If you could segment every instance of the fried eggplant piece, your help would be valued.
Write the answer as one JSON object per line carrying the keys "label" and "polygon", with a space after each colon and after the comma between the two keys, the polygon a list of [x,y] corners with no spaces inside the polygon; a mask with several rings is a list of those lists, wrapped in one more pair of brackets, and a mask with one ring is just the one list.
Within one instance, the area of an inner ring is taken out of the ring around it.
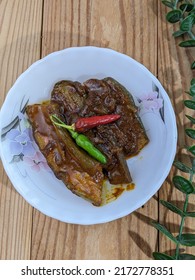
{"label": "fried eggplant piece", "polygon": [[115,185],[119,184],[123,184],[132,182],[132,178],[129,171],[125,157],[123,153],[120,150],[114,154],[114,157],[116,161],[116,164],[115,164],[112,169],[110,165],[109,169],[108,167],[107,170],[110,183],[114,184]]}
{"label": "fried eggplant piece", "polygon": [[[122,117],[120,119],[117,123],[118,127],[123,134],[126,134],[125,141],[123,145],[123,149],[125,156],[130,157],[137,155],[144,147],[148,144],[149,140],[141,120],[137,113],[137,108],[135,105],[132,95],[127,90],[127,89],[118,82],[112,78],[109,77],[104,79],[110,87],[113,93],[117,99],[117,105],[116,109]],[[120,100],[121,105],[118,104]],[[123,142],[122,138],[120,142]],[[134,142],[134,145],[130,144]]]}
{"label": "fried eggplant piece", "polygon": [[87,80],[84,84],[87,94],[83,108],[82,107],[78,115],[85,117],[98,114],[100,115],[105,114],[120,114],[120,119],[113,123],[94,128],[86,133],[87,137],[89,137],[91,141],[95,143],[98,149],[105,153],[108,159],[107,164],[104,168],[105,168],[108,174],[109,181],[114,184],[125,183],[131,182],[131,177],[126,163],[125,158],[131,157],[137,155],[141,150],[149,141],[137,112],[137,108],[131,95],[120,83],[111,78],[106,78],[102,80],[94,79]]}
{"label": "fried eggplant piece", "polygon": [[[114,123],[98,127],[94,130],[94,134],[96,134],[96,141],[98,137],[102,140],[103,139],[105,143],[111,150],[117,147],[122,149],[126,157],[131,157],[137,155],[141,150],[149,141],[144,129],[143,125],[137,113],[137,108],[134,103],[132,96],[122,85],[112,78],[109,77],[102,80],[93,79],[87,80],[84,84],[88,92],[85,105],[84,106],[79,113],[79,114],[83,116],[94,115],[98,113],[101,114],[118,114],[122,117]],[[100,136],[104,135],[104,137]]]}
{"label": "fried eggplant piece", "polygon": [[84,100],[86,95],[85,89],[82,84],[78,82],[74,82],[67,80],[63,80],[56,83],[51,93],[51,103],[57,104],[60,105],[59,109],[60,107],[61,114],[65,114],[67,119],[72,117],[77,114],[80,109],[83,105]]}
{"label": "fried eggplant piece", "polygon": [[66,130],[55,127],[50,120],[50,114],[59,114],[59,110],[58,105],[46,104],[36,104],[27,106],[26,112],[32,126],[34,138],[40,149],[57,178],[63,181],[66,186],[74,193],[90,201],[96,206],[100,206],[102,201],[102,186],[104,177],[101,165],[95,160],[88,155],[76,145],[74,141]]}

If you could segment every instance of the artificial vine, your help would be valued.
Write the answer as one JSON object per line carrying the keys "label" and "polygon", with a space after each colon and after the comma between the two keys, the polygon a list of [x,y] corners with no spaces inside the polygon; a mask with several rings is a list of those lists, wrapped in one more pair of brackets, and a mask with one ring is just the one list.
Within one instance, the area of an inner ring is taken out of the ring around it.
{"label": "artificial vine", "polygon": [[[173,177],[172,181],[175,188],[184,194],[185,198],[182,209],[178,208],[177,206],[170,202],[164,200],[160,200],[160,203],[171,211],[179,215],[181,219],[179,230],[179,234],[175,236],[163,225],[155,221],[151,222],[153,226],[168,238],[174,242],[176,246],[174,255],[170,255],[163,253],[158,252],[154,252],[153,255],[154,259],[161,260],[195,260],[195,255],[185,253],[181,253],[180,247],[191,246],[195,246],[195,234],[191,233],[183,233],[183,229],[184,225],[186,219],[191,219],[195,218],[195,212],[188,211],[188,206],[189,196],[195,195],[195,186],[194,182],[195,168],[195,145],[185,146],[188,153],[191,158],[191,166],[188,166],[184,163],[180,161],[176,160],[174,164],[176,168],[183,172],[188,174],[188,180],[185,175],[185,177],[177,175]],[[171,0],[167,1],[161,0],[163,4],[172,9],[168,12],[166,16],[166,20],[171,23],[177,23],[179,29],[175,32],[173,34],[174,37],[179,37],[183,40],[179,44],[180,47],[195,47],[195,36],[194,32],[195,22],[195,0],[188,1],[186,0]],[[195,77],[191,81],[190,88],[187,94],[189,95],[189,99],[184,101],[184,106],[190,109],[194,112],[195,110]],[[191,121],[191,127],[184,130],[187,136],[194,140],[195,138],[195,131],[194,127],[195,123],[195,118],[189,115],[185,115]],[[191,65],[191,69],[195,69],[195,61],[193,61]]]}

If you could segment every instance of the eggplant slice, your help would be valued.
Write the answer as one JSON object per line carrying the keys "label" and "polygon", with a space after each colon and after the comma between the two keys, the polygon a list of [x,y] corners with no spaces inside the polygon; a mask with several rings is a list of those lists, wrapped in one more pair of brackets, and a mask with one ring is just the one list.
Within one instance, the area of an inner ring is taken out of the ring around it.
{"label": "eggplant slice", "polygon": [[95,160],[89,156],[82,150],[78,148],[74,141],[66,130],[57,128],[53,125],[50,119],[50,114],[59,114],[58,107],[50,104],[46,105],[35,104],[27,106],[26,112],[32,126],[34,138],[40,149],[57,178],[63,181],[68,188],[74,193],[90,201],[96,206],[100,206],[102,202],[102,187],[104,175],[103,174],[101,165]]}

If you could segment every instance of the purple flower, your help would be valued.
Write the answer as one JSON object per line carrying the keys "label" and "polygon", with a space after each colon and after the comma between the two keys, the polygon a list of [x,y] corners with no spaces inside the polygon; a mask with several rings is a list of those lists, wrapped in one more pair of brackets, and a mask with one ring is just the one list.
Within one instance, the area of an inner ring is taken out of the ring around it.
{"label": "purple flower", "polygon": [[23,157],[23,161],[28,165],[35,171],[38,172],[42,169],[47,170],[45,171],[50,171],[50,169],[47,163],[45,158],[44,157],[41,152],[37,151],[35,155],[33,157],[25,156]]}
{"label": "purple flower", "polygon": [[151,92],[147,94],[140,99],[140,104],[141,102],[142,108],[143,108],[147,110],[158,110],[163,107],[163,100],[162,98],[158,98],[158,93],[156,91],[152,91],[154,92]]}
{"label": "purple flower", "polygon": [[32,156],[34,155],[36,151],[33,145],[32,132],[30,128],[28,128],[21,132],[19,130],[15,129],[10,130],[7,134],[6,137],[10,142],[9,143],[10,151],[11,155],[15,156],[16,155],[23,155]]}

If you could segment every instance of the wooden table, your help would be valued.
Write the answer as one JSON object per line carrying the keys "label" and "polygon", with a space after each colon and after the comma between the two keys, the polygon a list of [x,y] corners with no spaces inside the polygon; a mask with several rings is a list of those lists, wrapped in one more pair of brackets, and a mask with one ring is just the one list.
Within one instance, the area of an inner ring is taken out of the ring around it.
{"label": "wooden table", "polygon": [[[194,54],[192,50],[186,50],[178,47],[178,41],[171,37],[176,28],[165,21],[166,8],[162,5],[160,0],[39,0],[0,0],[0,7],[0,103],[2,104],[8,91],[19,75],[35,61],[54,51],[73,46],[80,46],[91,45],[110,48],[129,55],[145,65],[161,82],[169,94],[176,113],[179,133],[178,148],[178,156],[182,157],[181,153],[185,140],[184,127],[186,123],[185,113],[182,101],[186,97],[184,91],[188,89],[192,73],[190,67]],[[181,206],[184,196],[173,188],[170,180],[175,172],[173,168],[160,190],[150,201],[132,214],[112,222],[91,226],[82,226],[63,223],[44,215],[29,205],[16,191],[11,184],[1,164],[0,169],[0,259],[151,259],[153,251],[169,252],[175,248],[174,244],[156,231],[150,224],[151,219],[158,220],[166,225],[173,234],[177,234],[180,220],[177,215],[172,213],[159,204],[159,198],[172,201]],[[189,219],[185,225],[185,230],[195,232],[194,220]],[[194,249],[188,248],[187,252],[195,253]],[[194,199],[191,204],[191,210],[194,210]]]}

